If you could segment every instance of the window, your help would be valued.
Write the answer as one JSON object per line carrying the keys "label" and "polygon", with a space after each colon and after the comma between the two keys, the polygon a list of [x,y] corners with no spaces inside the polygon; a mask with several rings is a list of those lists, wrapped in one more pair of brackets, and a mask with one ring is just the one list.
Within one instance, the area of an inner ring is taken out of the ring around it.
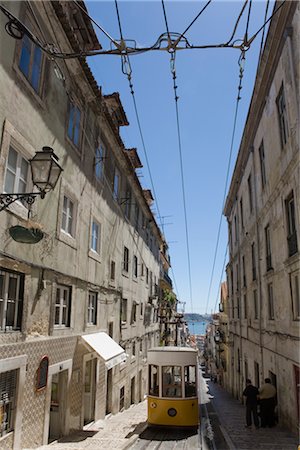
{"label": "window", "polygon": [[254,318],[257,319],[258,319],[258,301],[257,296],[257,292],[256,288],[253,292],[253,296],[254,310]]}
{"label": "window", "polygon": [[0,437],[4,436],[10,432],[14,430],[14,425],[16,413],[17,389],[17,380],[18,370],[11,370],[4,372],[0,373]]}
{"label": "window", "polygon": [[24,290],[24,275],[14,272],[12,272],[1,269],[0,272],[0,331],[2,332],[20,330],[21,326],[23,304]]}
{"label": "window", "polygon": [[273,284],[271,283],[269,283],[267,287],[268,291],[268,315],[270,320],[274,320],[274,307],[273,290]]}
{"label": "window", "polygon": [[143,314],[143,304],[141,301],[140,306],[140,315],[142,318]]}
{"label": "window", "polygon": [[[32,42],[26,34],[24,34],[21,44],[20,56],[19,61],[19,68],[30,84],[36,93],[40,94],[42,85],[43,54],[41,49]],[[29,28],[33,29],[32,27],[29,23]],[[28,20],[25,21],[28,22]]]}
{"label": "window", "polygon": [[115,262],[113,261],[111,261],[110,268],[110,279],[113,281],[115,281]]}
{"label": "window", "polygon": [[135,227],[137,231],[139,227],[139,217],[140,211],[139,207],[137,203],[137,198],[136,200],[135,207],[134,212],[135,210],[135,219],[134,217],[135,223]]}
{"label": "window", "polygon": [[252,257],[252,280],[255,281],[256,279],[256,256],[255,247],[255,243],[252,243],[251,249]]}
{"label": "window", "polygon": [[96,253],[100,254],[100,239],[101,227],[99,223],[94,220],[92,221],[91,240],[91,250],[95,251]]}
{"label": "window", "polygon": [[136,345],[134,341],[132,344],[132,357],[135,357],[136,355]]}
{"label": "window", "polygon": [[56,294],[55,313],[55,326],[60,327],[70,327],[70,318],[71,296],[71,288],[66,286],[57,286]]}
{"label": "window", "polygon": [[144,263],[141,263],[141,277],[144,277]]}
{"label": "window", "polygon": [[108,327],[108,332],[109,336],[113,339],[113,334],[114,324],[113,322],[109,322]]}
{"label": "window", "polygon": [[69,102],[69,112],[68,129],[67,134],[69,138],[76,147],[78,148],[80,147],[81,129],[81,110],[78,108],[79,107],[70,101]]}
{"label": "window", "polygon": [[270,226],[268,224],[267,227],[265,229],[265,236],[266,254],[266,270],[268,271],[272,269],[272,265],[271,250],[270,230]]}
{"label": "window", "polygon": [[243,206],[243,200],[241,197],[240,202],[240,208],[241,224],[243,230],[244,228],[244,221]]}
{"label": "window", "polygon": [[165,397],[182,397],[182,393],[181,384],[182,381],[181,368],[180,366],[162,366],[162,391],[163,389],[162,396]]}
{"label": "window", "polygon": [[264,189],[264,187],[266,183],[266,178],[265,161],[264,147],[263,140],[259,148],[260,167],[261,171],[261,178],[262,186]]}
{"label": "window", "polygon": [[143,352],[143,341],[142,340],[140,341],[139,350],[140,354],[144,353]]}
{"label": "window", "polygon": [[133,324],[136,322],[136,313],[137,305],[135,301],[133,301],[131,313],[131,318],[130,323]]}
{"label": "window", "polygon": [[298,252],[297,237],[296,229],[295,212],[295,205],[293,192],[292,192],[286,201],[286,206],[287,228],[287,233],[288,249],[288,253],[289,257],[293,255]]}
{"label": "window", "polygon": [[134,255],[133,260],[133,274],[134,278],[137,278],[138,274],[138,260],[136,255]]}
{"label": "window", "polygon": [[123,262],[123,271],[127,272],[128,274],[129,268],[129,249],[125,246],[124,245]]}
{"label": "window", "polygon": [[117,168],[115,168],[113,184],[113,198],[117,201],[119,199],[120,181],[120,173]]}
{"label": "window", "polygon": [[125,216],[129,221],[130,217],[131,208],[132,198],[131,190],[128,185],[125,193],[124,206],[124,212]]}
{"label": "window", "polygon": [[252,182],[251,173],[248,178],[248,188],[249,204],[250,211],[252,214],[253,208],[253,203],[252,186]]}
{"label": "window", "polygon": [[246,319],[248,314],[247,313],[247,294],[244,294],[243,298],[244,300],[244,319]]}
{"label": "window", "polygon": [[284,92],[283,85],[282,83],[277,99],[276,99],[278,115],[279,123],[279,127],[281,143],[281,144],[283,148],[286,143],[288,138],[288,129],[287,112]]}
{"label": "window", "polygon": [[75,220],[74,214],[75,210],[73,201],[65,195],[63,200],[62,217],[62,223],[61,227],[63,231],[72,236],[74,236]]}
{"label": "window", "polygon": [[88,297],[88,305],[87,320],[87,324],[90,325],[96,325],[97,323],[97,293],[95,292],[90,291]]}
{"label": "window", "polygon": [[29,170],[29,163],[21,154],[17,152],[14,148],[10,147],[7,160],[4,189],[6,193],[23,193],[27,191],[28,180]]}
{"label": "window", "polygon": [[239,289],[239,285],[240,284],[239,277],[239,266],[240,265],[236,264],[236,290],[238,293]]}
{"label": "window", "polygon": [[101,180],[103,176],[104,166],[105,151],[103,146],[101,145],[100,145],[96,148],[95,155],[95,175],[97,179],[97,180]]}
{"label": "window", "polygon": [[243,256],[242,259],[243,276],[243,286],[245,287],[247,286],[246,273],[245,258],[245,256]]}
{"label": "window", "polygon": [[234,226],[235,238],[235,242],[239,241],[238,240],[238,231],[237,218],[235,214],[234,219]]}
{"label": "window", "polygon": [[149,284],[149,270],[146,266],[146,284]]}
{"label": "window", "polygon": [[121,318],[122,324],[126,324],[127,322],[127,299],[123,298],[122,300],[121,307]]}
{"label": "window", "polygon": [[125,387],[123,386],[120,390],[120,411],[123,411],[124,410],[124,406],[125,392]]}
{"label": "window", "polygon": [[239,320],[240,316],[240,299],[238,295],[237,300],[237,317]]}
{"label": "window", "polygon": [[184,373],[185,393],[185,397],[196,397],[197,395],[196,380],[196,367],[194,366],[185,366],[184,369]]}
{"label": "window", "polygon": [[297,271],[296,273],[294,273],[290,274],[290,283],[291,293],[292,303],[293,319],[295,320],[299,320],[300,318],[300,302],[299,281],[299,275]]}
{"label": "window", "polygon": [[259,365],[255,360],[254,363],[254,372],[255,386],[260,386],[260,374]]}

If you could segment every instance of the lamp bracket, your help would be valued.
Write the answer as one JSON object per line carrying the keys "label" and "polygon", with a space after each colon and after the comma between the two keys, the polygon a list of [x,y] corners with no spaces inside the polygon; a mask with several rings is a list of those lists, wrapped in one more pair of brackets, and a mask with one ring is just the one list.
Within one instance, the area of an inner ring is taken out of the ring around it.
{"label": "lamp bracket", "polygon": [[21,200],[26,203],[30,206],[34,203],[37,196],[41,196],[41,198],[43,198],[45,194],[45,192],[37,192],[33,193],[16,193],[4,194],[0,194],[0,212],[5,209],[9,206],[16,201]]}

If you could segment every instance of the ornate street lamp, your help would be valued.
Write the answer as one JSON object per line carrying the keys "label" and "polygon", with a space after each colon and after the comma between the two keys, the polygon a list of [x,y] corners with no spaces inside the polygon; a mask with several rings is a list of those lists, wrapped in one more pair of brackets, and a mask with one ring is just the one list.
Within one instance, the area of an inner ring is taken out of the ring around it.
{"label": "ornate street lamp", "polygon": [[43,199],[45,197],[46,193],[54,189],[63,170],[58,163],[58,158],[54,153],[53,149],[49,147],[43,147],[41,152],[36,152],[34,157],[29,161],[31,168],[32,179],[33,185],[37,187],[38,192],[24,193],[10,193],[0,194],[0,211],[4,210],[11,204],[18,200],[21,200],[29,205],[33,204],[37,196],[39,196]]}

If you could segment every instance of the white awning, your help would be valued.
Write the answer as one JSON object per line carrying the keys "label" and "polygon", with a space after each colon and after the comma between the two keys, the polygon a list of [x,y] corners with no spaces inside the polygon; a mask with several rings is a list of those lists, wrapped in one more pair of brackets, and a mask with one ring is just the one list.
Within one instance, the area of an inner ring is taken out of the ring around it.
{"label": "white awning", "polygon": [[98,354],[105,363],[105,366],[109,369],[122,362],[126,360],[126,354],[124,349],[108,335],[104,332],[100,332],[81,336],[85,345],[86,345]]}

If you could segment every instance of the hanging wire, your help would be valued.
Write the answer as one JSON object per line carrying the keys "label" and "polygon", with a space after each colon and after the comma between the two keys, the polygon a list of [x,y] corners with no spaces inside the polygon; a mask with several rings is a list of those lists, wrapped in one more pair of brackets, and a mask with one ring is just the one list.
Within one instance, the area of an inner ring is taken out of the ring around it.
{"label": "hanging wire", "polygon": [[235,34],[240,20],[243,14],[245,9],[248,2],[248,0],[245,0],[235,24],[234,27],[232,34],[228,41],[226,43],[228,46],[233,39]]}
{"label": "hanging wire", "polygon": [[223,215],[223,211],[225,204],[228,183],[231,164],[232,155],[236,129],[238,112],[239,107],[239,103],[241,99],[242,79],[243,79],[245,59],[245,50],[241,54],[238,62],[239,66],[239,78],[238,93],[236,101],[235,111],[233,124],[233,128],[228,163],[223,197],[222,206],[219,223],[217,237],[216,245],[214,255],[213,263],[210,280],[208,293],[206,307],[206,313],[207,313],[211,290],[216,260],[219,243]]}
{"label": "hanging wire", "polygon": [[[258,67],[259,67],[261,59],[263,48],[265,32],[266,28],[264,26],[261,39],[259,55],[258,62]],[[267,0],[266,5],[265,15],[264,18],[264,22],[266,22],[266,20],[268,12],[269,4],[270,0]]]}

